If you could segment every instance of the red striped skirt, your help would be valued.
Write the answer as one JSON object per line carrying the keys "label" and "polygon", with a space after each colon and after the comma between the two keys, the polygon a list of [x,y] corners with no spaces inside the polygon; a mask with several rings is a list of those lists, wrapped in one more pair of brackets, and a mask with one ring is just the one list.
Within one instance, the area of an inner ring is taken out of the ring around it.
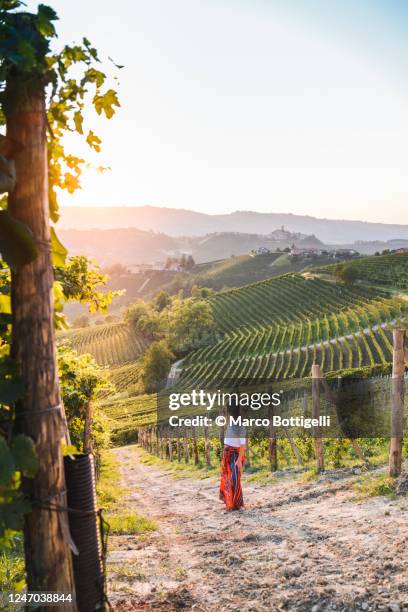
{"label": "red striped skirt", "polygon": [[[239,456],[239,448],[235,448],[230,446],[225,446],[223,452],[221,467],[220,499],[225,502],[227,511],[236,510],[244,506],[240,472],[236,464]],[[245,456],[241,462],[245,463]]]}

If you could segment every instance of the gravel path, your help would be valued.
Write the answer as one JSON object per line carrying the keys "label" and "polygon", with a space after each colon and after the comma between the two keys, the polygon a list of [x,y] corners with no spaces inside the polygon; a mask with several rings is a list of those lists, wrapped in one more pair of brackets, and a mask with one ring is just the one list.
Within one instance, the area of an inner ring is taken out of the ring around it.
{"label": "gravel path", "polygon": [[356,477],[349,471],[339,471],[325,476],[322,480],[299,484],[295,478],[282,478],[277,485],[244,483],[245,511],[226,514],[218,497],[218,483],[213,479],[173,478],[170,473],[141,463],[138,459],[141,450],[130,446],[115,449],[120,461],[124,485],[130,492],[125,502],[130,508],[157,521],[159,530],[142,536],[111,537],[109,564],[110,596],[116,610],[198,610],[207,612],[300,610],[318,612],[329,610],[379,610],[396,612],[408,609],[408,498],[398,498],[395,502],[385,498],[373,498],[358,504],[349,480]]}

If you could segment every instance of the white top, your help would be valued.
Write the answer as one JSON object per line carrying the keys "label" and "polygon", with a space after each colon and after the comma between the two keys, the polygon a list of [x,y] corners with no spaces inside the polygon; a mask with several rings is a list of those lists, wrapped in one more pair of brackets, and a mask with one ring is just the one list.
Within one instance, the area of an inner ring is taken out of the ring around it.
{"label": "white top", "polygon": [[237,448],[241,446],[246,446],[246,433],[245,428],[237,425],[233,425],[227,427],[226,433],[224,439],[224,444],[233,447]]}

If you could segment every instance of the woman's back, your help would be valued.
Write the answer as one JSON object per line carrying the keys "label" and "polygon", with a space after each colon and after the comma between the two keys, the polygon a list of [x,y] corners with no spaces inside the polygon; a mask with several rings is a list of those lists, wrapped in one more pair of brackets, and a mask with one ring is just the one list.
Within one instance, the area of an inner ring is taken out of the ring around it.
{"label": "woman's back", "polygon": [[225,445],[237,448],[246,444],[246,431],[244,427],[237,425],[228,425],[226,431],[224,439],[224,443]]}

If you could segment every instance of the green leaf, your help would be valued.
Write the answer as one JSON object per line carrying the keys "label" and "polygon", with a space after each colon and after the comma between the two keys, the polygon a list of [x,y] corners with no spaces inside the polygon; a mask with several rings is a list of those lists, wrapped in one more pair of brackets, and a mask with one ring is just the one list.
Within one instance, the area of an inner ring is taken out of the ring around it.
{"label": "green leaf", "polygon": [[10,314],[5,314],[1,312],[0,313],[0,325],[8,325],[12,323],[12,315]]}
{"label": "green leaf", "polygon": [[13,456],[4,438],[0,436],[0,485],[4,486],[10,483],[15,471],[15,464]]}
{"label": "green leaf", "polygon": [[0,507],[0,534],[3,528],[15,531],[21,531],[23,524],[23,516],[31,510],[31,507],[27,499],[24,499],[21,494],[15,496],[15,498],[10,503],[6,503]]}
{"label": "green leaf", "polygon": [[54,266],[59,267],[65,267],[66,259],[68,252],[64,246],[59,240],[53,227],[51,227],[51,235],[52,257],[52,262]]}
{"label": "green leaf", "polygon": [[74,115],[74,120],[75,128],[78,133],[82,135],[83,133],[83,116],[81,112],[80,111],[76,111]]}
{"label": "green leaf", "polygon": [[96,112],[100,115],[103,111],[109,120],[115,113],[114,106],[121,107],[118,99],[117,94],[114,90],[110,89],[105,94],[101,95],[95,95],[93,101],[95,108]]}
{"label": "green leaf", "polygon": [[7,379],[0,381],[0,403],[9,405],[15,402],[19,399],[24,395],[24,385],[21,380],[12,378]]}
{"label": "green leaf", "polygon": [[25,388],[23,383],[18,374],[16,361],[7,356],[5,356],[0,359],[0,404],[9,404],[13,403],[19,399],[24,395]]}
{"label": "green leaf", "polygon": [[40,15],[44,18],[50,21],[54,21],[59,19],[57,14],[53,8],[47,5],[41,4],[38,7],[38,15]]}
{"label": "green leaf", "polygon": [[14,437],[13,440],[11,449],[16,468],[20,470],[25,477],[32,478],[35,476],[39,468],[39,461],[36,452],[33,440],[27,436],[21,434]]}
{"label": "green leaf", "polygon": [[12,313],[11,306],[11,300],[10,295],[2,294],[0,294],[0,314],[5,315],[9,315]]}
{"label": "green leaf", "polygon": [[52,222],[56,223],[59,219],[60,215],[59,214],[59,208],[56,194],[52,186],[50,184],[49,195],[49,204],[50,218]]}
{"label": "green leaf", "polygon": [[101,148],[100,145],[102,141],[101,140],[92,130],[90,130],[86,139],[87,144],[93,149],[97,152],[100,152]]}
{"label": "green leaf", "polygon": [[106,79],[106,75],[101,71],[94,69],[96,68],[91,68],[86,71],[81,83],[82,86],[88,83],[95,83],[96,87],[101,87],[104,83]]}
{"label": "green leaf", "polygon": [[17,271],[19,267],[29,263],[37,257],[38,253],[37,247],[31,231],[28,226],[12,217],[8,210],[0,210],[0,251],[4,259],[13,270]]}
{"label": "green leaf", "polygon": [[124,67],[124,65],[117,64],[109,55],[108,58],[113,64],[117,69],[123,69]]}

